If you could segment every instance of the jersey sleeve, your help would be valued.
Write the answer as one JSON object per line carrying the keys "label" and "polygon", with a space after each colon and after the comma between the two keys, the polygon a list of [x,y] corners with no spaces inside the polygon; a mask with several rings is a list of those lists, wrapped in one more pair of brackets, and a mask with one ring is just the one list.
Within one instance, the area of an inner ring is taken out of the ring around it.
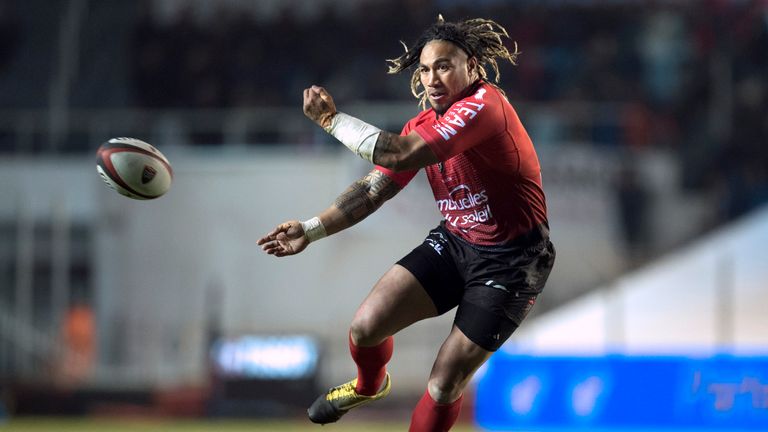
{"label": "jersey sleeve", "polygon": [[[417,174],[418,170],[412,170],[396,172],[384,167],[376,165],[375,169],[381,172],[393,180],[401,189],[405,187]],[[410,120],[403,128],[400,135],[403,136],[407,135],[412,129]]]}
{"label": "jersey sleeve", "polygon": [[500,97],[493,89],[489,90],[487,86],[481,86],[475,93],[457,102],[442,116],[433,121],[420,124],[414,129],[425,141],[440,161],[444,161],[477,145],[505,131],[506,127],[502,105],[498,99]]}

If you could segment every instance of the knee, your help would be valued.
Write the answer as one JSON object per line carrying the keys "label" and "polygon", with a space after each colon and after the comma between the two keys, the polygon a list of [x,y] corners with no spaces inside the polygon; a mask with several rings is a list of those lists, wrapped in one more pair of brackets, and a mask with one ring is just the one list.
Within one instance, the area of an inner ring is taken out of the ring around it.
{"label": "knee", "polygon": [[350,327],[350,335],[355,345],[362,346],[373,346],[378,344],[389,335],[380,334],[375,318],[369,314],[359,311],[355,316]]}
{"label": "knee", "polygon": [[433,376],[428,380],[428,392],[434,401],[440,404],[447,404],[452,403],[458,399],[461,395],[464,387],[461,384],[445,378]]}

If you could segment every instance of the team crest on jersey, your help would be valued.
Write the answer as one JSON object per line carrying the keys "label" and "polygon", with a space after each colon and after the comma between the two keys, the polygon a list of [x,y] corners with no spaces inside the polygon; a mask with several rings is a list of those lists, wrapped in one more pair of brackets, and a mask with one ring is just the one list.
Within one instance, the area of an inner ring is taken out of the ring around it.
{"label": "team crest on jersey", "polygon": [[444,173],[445,168],[443,162],[439,162],[437,165],[438,168],[440,173]]}

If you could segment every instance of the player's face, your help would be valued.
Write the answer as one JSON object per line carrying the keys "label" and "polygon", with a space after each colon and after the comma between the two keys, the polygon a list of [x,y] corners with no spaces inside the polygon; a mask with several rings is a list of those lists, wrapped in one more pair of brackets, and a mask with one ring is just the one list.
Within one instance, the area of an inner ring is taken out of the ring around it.
{"label": "player's face", "polygon": [[451,42],[440,40],[434,40],[427,43],[421,51],[419,69],[421,82],[427,94],[430,104],[437,112],[442,114],[455,102],[462,98],[467,87],[475,81],[477,63],[475,58],[468,59],[468,55],[460,48]]}

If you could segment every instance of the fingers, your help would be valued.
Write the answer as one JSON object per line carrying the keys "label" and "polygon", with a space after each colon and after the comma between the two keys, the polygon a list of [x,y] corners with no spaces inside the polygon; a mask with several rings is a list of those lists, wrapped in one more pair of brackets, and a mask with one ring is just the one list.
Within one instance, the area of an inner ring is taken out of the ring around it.
{"label": "fingers", "polygon": [[326,100],[330,97],[330,93],[324,88],[316,85],[312,85],[311,87],[304,90],[304,100],[306,101],[316,95],[320,97],[321,99]]}
{"label": "fingers", "polygon": [[275,239],[276,237],[276,232],[272,231],[265,236],[257,240],[257,245],[263,245],[268,242]]}
{"label": "fingers", "polygon": [[318,106],[323,101],[323,97],[317,93],[316,88],[319,88],[316,86],[312,86],[312,87],[305,89],[303,95],[303,110],[305,114],[313,120],[316,121]]}
{"label": "fingers", "polygon": [[257,245],[263,245],[270,241],[274,241],[281,232],[286,232],[291,225],[288,223],[284,223],[279,225],[265,236],[257,241]]}
{"label": "fingers", "polygon": [[292,255],[294,252],[287,234],[292,225],[292,220],[279,225],[265,236],[258,240],[257,243],[265,253],[279,257]]}
{"label": "fingers", "polygon": [[288,253],[289,246],[287,245],[285,235],[260,243],[262,250],[268,254],[273,255],[282,256]]}
{"label": "fingers", "polygon": [[331,96],[329,92],[324,88],[319,86],[312,86],[312,89],[323,101],[328,102],[331,100]]}
{"label": "fingers", "polygon": [[321,95],[321,91],[325,91],[323,88],[315,85],[312,85],[311,87],[304,90],[303,95],[305,102],[312,99],[313,97]]}
{"label": "fingers", "polygon": [[265,243],[262,247],[262,250],[266,253],[270,255],[274,255],[281,256],[285,253],[285,247],[276,240]]}
{"label": "fingers", "polygon": [[311,93],[310,89],[305,89],[303,93],[303,110],[306,114],[308,111],[309,106],[310,108],[311,102],[311,98],[310,93]]}

